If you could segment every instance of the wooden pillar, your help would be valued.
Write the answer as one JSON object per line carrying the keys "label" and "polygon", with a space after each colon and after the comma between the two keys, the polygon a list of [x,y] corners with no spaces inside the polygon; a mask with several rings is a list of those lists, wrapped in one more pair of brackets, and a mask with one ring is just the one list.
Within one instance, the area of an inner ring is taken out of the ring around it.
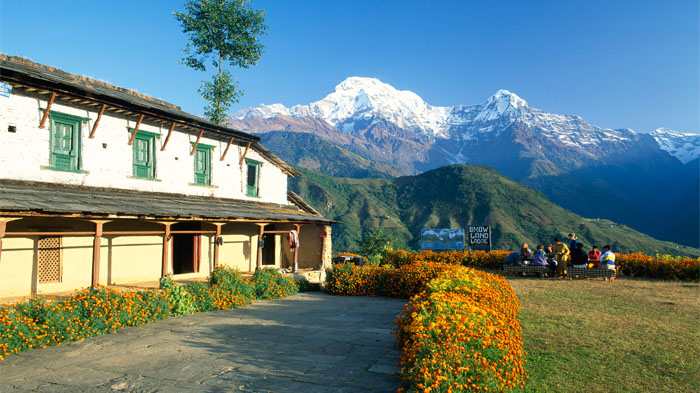
{"label": "wooden pillar", "polygon": [[264,228],[267,224],[258,223],[259,229],[258,245],[257,250],[256,271],[261,269],[262,267],[262,246],[261,248],[262,243],[261,242],[264,230]]}
{"label": "wooden pillar", "polygon": [[170,230],[170,226],[174,223],[170,222],[160,222],[165,226],[164,231],[163,237],[162,254],[161,277],[162,279],[168,275],[169,271],[170,258],[169,254],[170,248],[170,236],[171,238]]}
{"label": "wooden pillar", "polygon": [[0,219],[0,259],[1,261],[2,251],[2,240],[5,234],[6,226],[6,222],[2,219]]}
{"label": "wooden pillar", "polygon": [[326,265],[326,250],[328,238],[330,231],[330,227],[325,225],[321,227],[320,238],[321,236],[321,254],[320,252],[321,258],[320,269],[325,271]]}
{"label": "wooden pillar", "polygon": [[215,268],[219,266],[219,251],[220,253],[219,247],[220,249],[219,239],[221,236],[221,227],[226,224],[224,223],[213,223],[216,227],[215,239],[214,244],[214,260],[213,267]]}
{"label": "wooden pillar", "polygon": [[298,250],[300,247],[300,232],[301,224],[294,224],[297,234],[299,241],[299,242],[298,246],[294,249],[293,256],[293,260],[294,264],[293,268],[293,272],[297,272],[298,268]]}
{"label": "wooden pillar", "polygon": [[95,288],[99,285],[100,265],[100,254],[101,240],[103,229],[103,224],[109,221],[101,220],[94,220],[95,225],[96,225],[93,244],[92,272],[92,277],[91,288]]}

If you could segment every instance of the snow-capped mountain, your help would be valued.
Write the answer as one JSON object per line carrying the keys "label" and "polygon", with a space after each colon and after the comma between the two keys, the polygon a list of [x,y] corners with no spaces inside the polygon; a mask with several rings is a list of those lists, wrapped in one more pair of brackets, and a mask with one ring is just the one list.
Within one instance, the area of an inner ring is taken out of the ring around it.
{"label": "snow-capped mountain", "polygon": [[650,133],[659,145],[661,149],[667,152],[678,159],[685,164],[686,163],[700,157],[700,134],[681,133],[665,128],[660,128]]}
{"label": "snow-capped mountain", "polygon": [[[579,116],[555,114],[532,107],[515,93],[500,89],[479,105],[431,106],[413,92],[399,90],[374,78],[351,77],[339,84],[334,91],[319,101],[289,108],[281,104],[263,105],[238,111],[231,119],[231,126],[245,131],[259,133],[273,131],[313,133],[364,158],[390,165],[405,174],[413,174],[450,164],[483,164],[541,191],[554,202],[584,216],[609,218],[662,238],[683,242],[697,247],[699,238],[697,213],[688,219],[688,212],[697,212],[700,174],[694,162],[700,155],[700,136],[659,129],[651,133],[638,133],[630,129],[609,129],[590,124]],[[284,158],[285,152],[275,151]]]}
{"label": "snow-capped mountain", "polygon": [[244,109],[234,114],[234,118],[239,120],[252,116],[270,118],[279,115],[287,115],[296,118],[311,117],[323,120],[340,130],[348,132],[355,130],[362,124],[366,124],[373,119],[384,119],[404,129],[433,136],[441,136],[446,128],[445,121],[448,117],[449,107],[434,107],[429,105],[416,94],[409,91],[401,91],[374,78],[356,77],[350,77],[335,87],[335,91],[323,99],[307,105],[296,105],[291,108],[287,108],[280,104],[266,105]]}
{"label": "snow-capped mountain", "polygon": [[[282,115],[298,119],[311,118],[324,121],[337,130],[352,135],[360,136],[366,131],[377,127],[398,129],[412,133],[422,141],[449,140],[458,143],[452,147],[485,139],[490,139],[512,127],[532,131],[541,143],[533,148],[550,146],[554,144],[590,158],[600,155],[600,150],[611,144],[620,148],[627,148],[628,144],[638,140],[639,136],[631,129],[614,130],[591,125],[579,116],[554,114],[529,106],[527,102],[516,94],[506,90],[499,90],[481,104],[449,106],[443,107],[430,105],[413,92],[399,90],[375,78],[359,77],[350,77],[335,87],[335,91],[318,101],[305,105],[298,105],[288,108],[281,104],[261,105],[240,110],[233,115],[234,126],[250,118],[271,119]],[[700,156],[700,137],[693,134],[682,134],[660,129],[651,134],[661,148],[684,163]],[[445,152],[448,162],[465,163],[463,148]]]}

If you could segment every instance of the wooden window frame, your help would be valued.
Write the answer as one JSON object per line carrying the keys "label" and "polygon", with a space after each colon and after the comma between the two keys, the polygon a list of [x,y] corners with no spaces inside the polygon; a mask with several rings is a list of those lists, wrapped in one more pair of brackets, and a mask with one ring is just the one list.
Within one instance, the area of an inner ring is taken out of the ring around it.
{"label": "wooden window frame", "polygon": [[[77,116],[53,111],[49,111],[50,118],[49,155],[49,165],[47,169],[69,172],[82,173],[86,173],[82,170],[82,124],[87,119]],[[57,156],[61,153],[57,153],[54,148],[56,127],[56,123],[68,124],[73,127],[72,141],[73,145],[72,154],[69,155],[71,162],[69,168],[57,162]]]}
{"label": "wooden window frame", "polygon": [[[156,180],[156,174],[157,162],[155,140],[161,136],[159,134],[147,131],[137,130],[134,140],[144,140],[148,142],[149,155],[150,159],[148,165],[137,165],[137,155],[138,153],[137,149],[138,143],[132,143],[132,177],[137,179]],[[148,176],[143,176],[139,175],[139,168],[147,168],[148,172]],[[129,132],[133,134],[133,128],[128,128]]]}
{"label": "wooden window frame", "polygon": [[[245,158],[246,168],[245,180],[246,192],[246,196],[260,198],[260,171],[262,166],[262,162]],[[249,174],[250,167],[254,167],[256,172],[255,177],[255,184],[252,186],[248,184]]]}
{"label": "wooden window frame", "polygon": [[[191,143],[195,147],[193,157],[193,170],[194,180],[192,185],[201,186],[212,186],[212,151],[214,148],[214,146],[202,144],[201,143],[197,144]],[[205,153],[206,157],[207,165],[204,174],[204,182],[198,181],[196,169],[197,152]]]}

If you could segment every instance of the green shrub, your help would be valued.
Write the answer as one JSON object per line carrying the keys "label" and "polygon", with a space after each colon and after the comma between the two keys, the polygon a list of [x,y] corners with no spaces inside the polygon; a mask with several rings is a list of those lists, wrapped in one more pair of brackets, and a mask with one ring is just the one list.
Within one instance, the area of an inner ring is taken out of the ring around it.
{"label": "green shrub", "polygon": [[190,282],[185,285],[187,291],[192,297],[192,302],[194,309],[198,312],[205,312],[212,311],[216,309],[214,305],[214,299],[212,296],[211,286],[206,283],[202,282]]}
{"label": "green shrub", "polygon": [[285,277],[276,270],[268,268],[258,270],[254,274],[252,280],[255,296],[258,299],[276,299],[288,296],[299,291],[298,285],[294,279]]}
{"label": "green shrub", "polygon": [[171,312],[171,314],[176,316],[192,314],[197,311],[192,300],[192,296],[185,287],[174,284],[170,276],[168,276],[161,279],[160,286],[165,292],[167,294]]}

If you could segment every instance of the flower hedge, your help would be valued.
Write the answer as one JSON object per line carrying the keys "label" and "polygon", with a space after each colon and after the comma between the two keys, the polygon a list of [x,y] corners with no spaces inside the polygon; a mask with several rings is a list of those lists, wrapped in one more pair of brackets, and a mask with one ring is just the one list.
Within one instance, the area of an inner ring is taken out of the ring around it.
{"label": "flower hedge", "polygon": [[356,266],[352,264],[338,264],[331,269],[327,278],[327,291],[333,294],[348,295],[411,297],[410,302],[397,320],[396,334],[402,349],[401,374],[412,391],[429,392],[447,392],[468,390],[493,391],[508,391],[524,387],[525,375],[520,323],[517,316],[519,302],[508,282],[499,276],[459,266],[460,258],[442,258],[439,262],[422,259],[433,254],[422,253],[422,258],[410,261],[411,255],[395,251],[398,263],[382,267]]}
{"label": "flower hedge", "polygon": [[[625,276],[664,279],[674,279],[698,281],[700,272],[700,259],[662,255],[651,256],[640,253],[616,254],[616,260],[620,274]],[[463,251],[438,252],[428,251],[422,251],[417,253],[400,250],[395,251],[388,251],[382,262],[384,266],[400,267],[408,264],[434,262],[480,268],[500,269],[509,251],[495,250],[490,253],[478,250],[469,252]]]}
{"label": "flower hedge", "polygon": [[490,253],[480,250],[470,251],[472,252],[462,251],[436,252],[428,250],[424,250],[417,253],[399,250],[388,251],[382,262],[383,264],[398,267],[417,262],[434,262],[472,267],[487,268],[498,268],[502,267],[503,263],[509,252],[499,250],[495,250]]}
{"label": "flower hedge", "polygon": [[414,391],[427,392],[479,391],[490,392],[506,392],[524,388],[527,377],[523,367],[525,363],[520,324],[518,318],[518,301],[510,285],[499,276],[463,267],[458,267],[446,271],[427,284],[425,290],[413,297],[396,322],[398,326],[396,334],[403,352],[401,359],[401,374]]}
{"label": "flower hedge", "polygon": [[620,273],[626,276],[663,279],[673,279],[698,281],[700,273],[700,259],[696,259],[680,257],[674,257],[667,255],[660,256],[656,255],[654,257],[639,253],[617,255],[616,262],[619,266]]}
{"label": "flower hedge", "polygon": [[82,290],[69,297],[61,298],[33,298],[24,303],[0,305],[0,360],[7,356],[24,350],[62,344],[106,333],[113,333],[124,326],[137,326],[176,315],[183,315],[196,312],[235,308],[249,304],[255,299],[273,299],[287,296],[299,291],[294,279],[284,277],[274,270],[264,269],[255,273],[252,278],[244,277],[236,270],[226,267],[216,267],[207,282],[196,282],[175,286],[168,277],[162,281],[163,289],[138,291],[121,291],[102,287]]}

